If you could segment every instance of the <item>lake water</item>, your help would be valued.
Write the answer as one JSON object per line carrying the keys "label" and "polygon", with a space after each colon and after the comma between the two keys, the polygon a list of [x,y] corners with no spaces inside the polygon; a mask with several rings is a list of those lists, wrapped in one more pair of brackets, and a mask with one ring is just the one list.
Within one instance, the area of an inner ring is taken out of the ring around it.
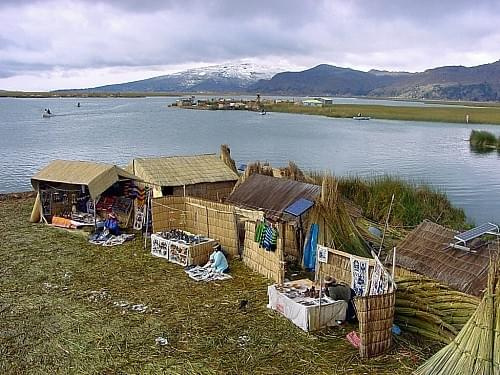
{"label": "lake water", "polygon": [[[273,113],[263,116],[257,113],[244,111],[207,111],[185,110],[167,107],[177,98],[108,98],[104,99],[72,98],[30,99],[0,98],[0,153],[2,164],[0,171],[0,192],[30,190],[30,176],[53,159],[93,160],[125,165],[134,157],[166,155],[180,155],[218,152],[221,143],[229,143],[236,163],[245,163],[256,160],[268,161],[278,167],[293,159],[302,169],[331,170],[337,175],[356,174],[364,176],[391,174],[429,184],[447,193],[451,201],[457,206],[464,208],[468,217],[478,223],[486,221],[500,222],[500,192],[499,153],[477,154],[469,149],[468,139],[471,129],[484,129],[500,135],[500,126],[415,122],[380,120],[360,121],[313,116]],[[47,119],[42,118],[43,108],[49,108],[57,116]],[[75,106],[79,100],[81,107]]]}

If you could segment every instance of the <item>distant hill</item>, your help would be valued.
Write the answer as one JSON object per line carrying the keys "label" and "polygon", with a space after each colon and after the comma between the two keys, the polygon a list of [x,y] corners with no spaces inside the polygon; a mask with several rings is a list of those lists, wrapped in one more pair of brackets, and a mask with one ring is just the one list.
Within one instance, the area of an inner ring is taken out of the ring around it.
{"label": "distant hill", "polygon": [[288,95],[298,96],[302,95],[394,97],[408,99],[437,99],[479,101],[500,101],[500,61],[492,63],[473,67],[455,66],[440,67],[416,73],[373,70],[366,72],[324,64],[299,72],[283,72],[281,68],[247,63],[218,65],[184,71],[172,74],[131,82],[70,91],[103,93],[142,92],[231,93],[252,93]]}
{"label": "distant hill", "polygon": [[137,81],[103,86],[73,91],[110,92],[110,93],[121,92],[190,92],[196,93],[205,92],[240,92],[244,91],[251,85],[262,79],[270,78],[280,70],[279,68],[247,63],[242,63],[238,64],[228,64],[211,66],[188,70],[180,72]]}
{"label": "distant hill", "polygon": [[323,64],[301,72],[292,72],[280,73],[268,80],[262,80],[250,87],[251,90],[269,94],[304,95],[343,95],[391,97],[418,99],[437,99],[483,101],[495,101],[500,100],[500,61],[473,67],[455,66],[441,67],[418,73],[396,72],[390,72],[373,70],[365,72]]}

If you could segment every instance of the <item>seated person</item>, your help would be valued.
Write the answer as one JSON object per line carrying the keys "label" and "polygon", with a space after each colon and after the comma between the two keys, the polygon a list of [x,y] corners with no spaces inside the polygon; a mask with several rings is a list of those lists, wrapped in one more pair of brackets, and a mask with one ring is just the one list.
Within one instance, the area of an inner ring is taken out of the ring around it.
{"label": "seated person", "polygon": [[349,322],[354,322],[356,318],[355,307],[354,309],[353,299],[355,295],[354,291],[348,286],[344,284],[340,284],[333,278],[327,275],[324,280],[325,284],[325,294],[334,300],[345,300],[348,304],[346,318]]}
{"label": "seated person", "polygon": [[108,214],[108,217],[104,223],[104,228],[108,230],[110,234],[115,235],[119,235],[120,233],[119,225],[117,217],[113,212],[112,212]]}
{"label": "seated person", "polygon": [[216,244],[213,248],[214,251],[212,253],[209,258],[209,259],[208,263],[203,267],[210,267],[212,268],[217,272],[225,273],[229,273],[229,268],[227,260],[223,252],[222,253],[222,248],[220,244]]}

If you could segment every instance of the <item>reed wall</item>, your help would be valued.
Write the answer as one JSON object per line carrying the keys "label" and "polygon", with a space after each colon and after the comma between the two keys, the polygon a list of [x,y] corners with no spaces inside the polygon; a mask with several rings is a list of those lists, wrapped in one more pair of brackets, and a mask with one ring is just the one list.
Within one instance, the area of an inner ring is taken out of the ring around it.
{"label": "reed wall", "polygon": [[152,200],[153,232],[170,230],[175,228],[209,237],[220,242],[224,249],[230,256],[234,256],[238,254],[238,241],[236,225],[236,217],[234,209],[231,205],[203,200],[197,198],[168,196],[170,197],[155,198]]}

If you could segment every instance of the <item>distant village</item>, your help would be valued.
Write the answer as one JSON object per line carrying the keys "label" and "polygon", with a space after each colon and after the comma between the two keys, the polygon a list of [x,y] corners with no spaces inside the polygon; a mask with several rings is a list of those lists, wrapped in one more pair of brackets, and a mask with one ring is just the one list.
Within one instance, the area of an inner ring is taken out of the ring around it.
{"label": "distant village", "polygon": [[265,105],[277,104],[281,103],[314,107],[321,107],[331,105],[333,105],[333,98],[309,98],[301,100],[283,99],[262,99],[258,93],[255,99],[244,99],[240,98],[236,99],[232,98],[209,98],[197,99],[193,96],[182,98],[171,104],[171,106],[190,109],[213,110],[238,110],[263,111]]}

